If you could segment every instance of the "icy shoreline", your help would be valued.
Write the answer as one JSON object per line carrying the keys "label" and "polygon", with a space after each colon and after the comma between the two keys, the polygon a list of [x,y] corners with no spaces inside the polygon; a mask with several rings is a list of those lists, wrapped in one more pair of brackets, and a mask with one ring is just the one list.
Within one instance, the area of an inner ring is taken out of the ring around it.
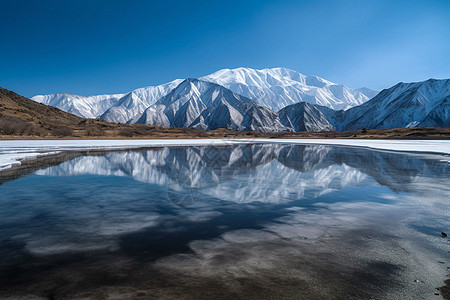
{"label": "icy shoreline", "polygon": [[170,139],[152,140],[148,139],[146,140],[18,140],[0,141],[0,171],[16,165],[20,165],[20,160],[29,159],[33,159],[39,156],[54,154],[64,151],[85,150],[108,150],[135,149],[149,147],[199,146],[220,146],[247,143],[272,143],[295,144],[318,144],[368,148],[372,149],[411,152],[418,153],[450,154],[450,140],[379,140],[337,139]]}

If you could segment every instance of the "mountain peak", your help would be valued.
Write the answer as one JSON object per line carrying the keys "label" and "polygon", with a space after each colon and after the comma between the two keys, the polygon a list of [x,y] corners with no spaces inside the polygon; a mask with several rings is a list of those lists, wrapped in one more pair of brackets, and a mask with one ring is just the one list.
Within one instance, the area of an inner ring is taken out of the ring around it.
{"label": "mountain peak", "polygon": [[209,75],[200,78],[201,80],[213,82],[223,86],[238,94],[242,95],[255,101],[259,104],[267,106],[274,110],[278,110],[291,104],[299,102],[306,102],[326,106],[335,109],[346,109],[360,104],[372,98],[377,92],[368,89],[362,90],[354,90],[347,87],[330,82],[318,76],[312,75],[307,76],[287,68],[282,67],[261,69],[261,70],[244,67],[233,69],[223,69]]}
{"label": "mountain peak", "polygon": [[281,123],[285,126],[289,128],[293,128],[294,131],[331,131],[335,129],[330,123],[325,116],[320,110],[318,106],[309,103],[301,102],[286,107],[279,111],[279,115]]}
{"label": "mountain peak", "polygon": [[357,107],[348,110],[347,121],[340,129],[351,130],[360,129],[364,127],[371,128],[399,128],[421,126],[433,126],[446,127],[450,126],[450,118],[449,107],[446,99],[450,96],[450,79],[429,79],[421,82],[412,82],[408,83],[400,82],[390,88],[385,89],[369,101]]}
{"label": "mountain peak", "polygon": [[200,80],[197,78],[187,78],[183,81],[190,82],[194,82],[192,83],[197,82]]}

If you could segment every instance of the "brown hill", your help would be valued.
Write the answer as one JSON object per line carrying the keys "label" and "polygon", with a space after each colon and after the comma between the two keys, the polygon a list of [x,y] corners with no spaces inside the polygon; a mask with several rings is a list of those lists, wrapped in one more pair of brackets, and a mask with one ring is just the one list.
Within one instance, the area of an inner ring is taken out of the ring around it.
{"label": "brown hill", "polygon": [[[63,111],[57,108],[38,103],[6,89],[0,88],[0,133],[7,135],[22,135],[51,136],[72,135],[79,125],[84,119],[69,113]],[[91,123],[97,123],[95,121]]]}
{"label": "brown hill", "polygon": [[7,117],[18,118],[36,124],[51,122],[73,124],[81,121],[82,118],[63,111],[57,108],[41,104],[19,95],[11,91],[1,88],[0,89],[0,116]]}

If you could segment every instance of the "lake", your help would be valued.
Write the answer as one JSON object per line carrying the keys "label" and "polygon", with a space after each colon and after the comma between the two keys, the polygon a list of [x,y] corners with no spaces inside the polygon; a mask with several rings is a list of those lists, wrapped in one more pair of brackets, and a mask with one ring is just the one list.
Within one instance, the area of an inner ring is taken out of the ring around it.
{"label": "lake", "polygon": [[68,153],[38,170],[24,171],[3,181],[0,187],[0,299],[11,299],[269,299],[437,299],[445,293],[444,282],[450,278],[450,239],[440,234],[450,232],[450,163],[446,156],[324,145],[248,144],[216,147],[170,147],[112,152]]}

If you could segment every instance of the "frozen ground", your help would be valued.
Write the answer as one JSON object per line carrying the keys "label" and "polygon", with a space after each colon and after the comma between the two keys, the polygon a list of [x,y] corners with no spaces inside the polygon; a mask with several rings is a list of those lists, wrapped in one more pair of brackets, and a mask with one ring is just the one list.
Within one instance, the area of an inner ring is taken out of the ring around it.
{"label": "frozen ground", "polygon": [[315,144],[338,145],[356,147],[362,147],[383,150],[445,154],[450,154],[450,140],[386,140],[332,139],[176,139],[152,140],[148,140],[20,140],[0,141],[0,170],[9,168],[12,166],[20,164],[20,160],[27,159],[32,159],[38,156],[43,155],[54,154],[62,151],[75,150],[103,149],[107,150],[128,149],[133,149],[147,147],[159,147],[174,146],[227,145],[243,143],[278,143],[301,144]]}

